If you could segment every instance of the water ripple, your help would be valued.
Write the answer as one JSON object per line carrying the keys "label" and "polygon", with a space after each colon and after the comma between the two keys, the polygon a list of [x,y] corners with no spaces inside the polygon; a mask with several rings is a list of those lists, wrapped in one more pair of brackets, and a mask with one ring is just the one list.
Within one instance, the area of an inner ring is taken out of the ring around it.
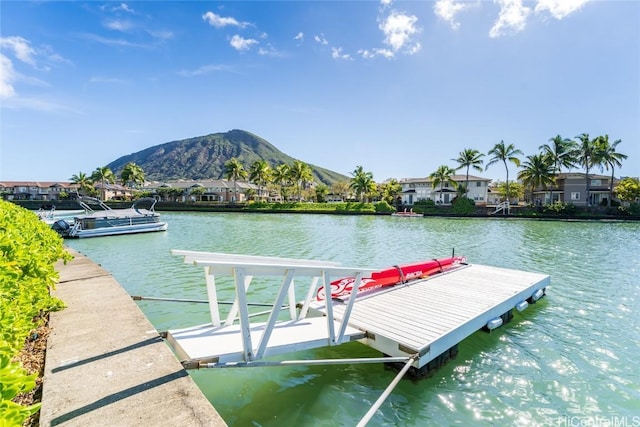
{"label": "water ripple", "polygon": [[[187,265],[170,254],[170,248],[329,260],[355,266],[382,267],[452,254],[466,255],[470,262],[547,273],[553,277],[546,298],[514,317],[512,323],[490,334],[476,333],[461,343],[459,356],[431,377],[418,382],[402,381],[372,420],[370,426],[475,425],[567,425],[568,417],[631,417],[637,414],[640,397],[640,320],[640,223],[620,223],[428,218],[409,221],[388,217],[188,213],[165,213],[171,229],[166,233],[68,241],[72,246],[108,269],[130,294],[182,298],[206,298],[203,269]],[[396,374],[378,365],[351,365],[192,372],[193,377],[230,425],[280,426],[285,425],[342,426],[355,425]],[[140,307],[158,330],[208,322],[207,305],[143,302]],[[342,346],[302,352],[291,357],[312,358],[378,356],[373,350],[355,343]],[[251,301],[266,302],[276,294],[280,281],[264,281],[253,284],[249,293]],[[234,299],[233,283],[227,279],[218,281],[220,299]]]}

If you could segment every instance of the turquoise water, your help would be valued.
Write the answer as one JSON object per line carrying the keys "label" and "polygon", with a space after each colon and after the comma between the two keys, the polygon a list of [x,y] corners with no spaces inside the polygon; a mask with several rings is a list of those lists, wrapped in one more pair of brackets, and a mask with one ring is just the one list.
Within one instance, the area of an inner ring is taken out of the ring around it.
{"label": "turquoise water", "polygon": [[[551,274],[551,285],[544,300],[515,315],[514,321],[490,334],[479,331],[461,343],[459,355],[431,377],[420,381],[402,380],[368,425],[373,426],[475,425],[486,426],[600,426],[605,425],[640,426],[640,223],[606,222],[565,222],[501,219],[399,218],[389,217],[276,214],[162,213],[169,226],[168,232],[66,241],[74,248],[109,270],[131,295],[206,299],[203,270],[186,264],[169,254],[170,248],[329,260],[349,265],[378,268],[452,254],[467,256],[469,262]],[[354,426],[396,375],[379,364],[235,369],[190,371],[191,375],[230,426]],[[159,331],[208,322],[206,305],[142,301],[139,306]],[[378,357],[379,353],[357,342],[341,346],[296,353],[292,358]],[[231,287],[219,282],[226,289],[219,294],[220,300],[232,300]],[[270,300],[267,286],[254,289]]]}

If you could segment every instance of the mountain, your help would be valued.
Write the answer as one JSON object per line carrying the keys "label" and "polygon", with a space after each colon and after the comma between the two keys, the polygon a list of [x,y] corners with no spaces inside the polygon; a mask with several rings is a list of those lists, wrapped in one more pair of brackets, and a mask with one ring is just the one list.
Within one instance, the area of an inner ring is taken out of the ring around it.
{"label": "mountain", "polygon": [[[248,171],[252,163],[258,160],[264,160],[273,168],[284,163],[291,165],[295,159],[283,153],[270,143],[263,139],[249,132],[241,130],[232,130],[225,133],[218,133],[165,143],[148,148],[138,152],[121,157],[107,165],[118,177],[127,163],[133,162],[144,170],[146,181],[169,181],[183,179],[219,179],[224,177],[224,163],[234,157],[238,159]],[[329,185],[339,181],[348,181],[350,177],[307,163],[311,167],[315,181]]]}

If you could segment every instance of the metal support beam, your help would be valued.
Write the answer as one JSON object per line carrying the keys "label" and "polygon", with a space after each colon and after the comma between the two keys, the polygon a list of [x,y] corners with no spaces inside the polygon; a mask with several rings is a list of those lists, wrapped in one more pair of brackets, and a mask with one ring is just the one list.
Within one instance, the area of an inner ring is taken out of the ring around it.
{"label": "metal support beam", "polygon": [[360,421],[357,425],[357,427],[364,427],[371,419],[375,413],[390,394],[399,382],[409,369],[418,356],[413,354],[406,362],[403,368],[399,372],[390,384],[365,415]]}
{"label": "metal support beam", "polygon": [[226,362],[228,363],[201,363],[198,368],[214,368],[218,369],[223,368],[267,367],[299,366],[328,365],[356,364],[379,363],[404,362],[409,360],[414,361],[408,356],[399,356],[397,357],[358,358],[332,359],[298,360],[272,361]]}

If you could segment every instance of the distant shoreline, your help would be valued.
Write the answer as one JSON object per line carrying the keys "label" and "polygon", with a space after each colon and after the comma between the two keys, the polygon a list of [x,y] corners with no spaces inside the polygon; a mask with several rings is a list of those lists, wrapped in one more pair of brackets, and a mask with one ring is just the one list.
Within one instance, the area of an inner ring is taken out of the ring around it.
{"label": "distant shoreline", "polygon": [[[353,211],[317,209],[252,209],[243,204],[225,204],[201,202],[158,202],[154,208],[159,212],[225,212],[271,214],[311,214],[390,216],[390,212]],[[607,215],[603,213],[601,207],[591,207],[601,212],[587,213],[583,209],[575,215],[546,215],[541,213],[531,214],[517,212],[522,207],[514,207],[512,215],[490,214],[491,207],[477,208],[475,214],[458,214],[445,211],[446,207],[441,207],[443,211],[438,213],[430,212],[424,213],[424,218],[434,217],[457,218],[513,219],[547,220],[573,222],[586,221],[615,222],[631,222],[640,221],[640,216]],[[55,205],[56,210],[78,210],[78,204],[74,201],[34,201],[12,200],[12,202],[29,210],[36,211],[44,206]],[[119,208],[130,207],[131,202],[106,202],[113,208]],[[420,220],[420,218],[398,218],[398,220]]]}

